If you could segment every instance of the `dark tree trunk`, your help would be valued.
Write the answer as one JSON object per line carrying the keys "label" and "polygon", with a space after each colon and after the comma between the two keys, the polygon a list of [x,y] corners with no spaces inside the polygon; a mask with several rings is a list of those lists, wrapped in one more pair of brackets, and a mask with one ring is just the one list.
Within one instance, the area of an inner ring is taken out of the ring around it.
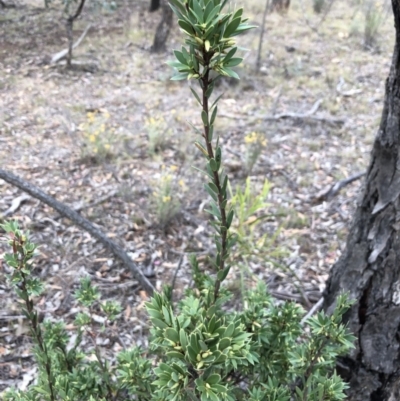
{"label": "dark tree trunk", "polygon": [[272,0],[271,9],[274,11],[287,11],[290,5],[290,0]]}
{"label": "dark tree trunk", "polygon": [[73,39],[73,24],[75,20],[79,17],[83,9],[85,2],[85,0],[80,0],[80,2],[75,14],[69,16],[66,21],[66,26],[68,42],[68,53],[66,59],[67,68],[71,68],[72,64]]}
{"label": "dark tree trunk", "polygon": [[338,361],[338,371],[349,381],[348,401],[400,401],[400,165],[400,0],[392,0],[396,32],[396,42],[389,76],[386,82],[386,91],[381,122],[374,144],[362,196],[359,202],[343,255],[333,267],[326,287],[324,308],[329,311],[334,307],[336,296],[343,290],[349,292],[355,303],[345,318],[350,328],[358,338],[355,350],[348,356]]}
{"label": "dark tree trunk", "polygon": [[157,27],[152,48],[152,52],[160,52],[165,50],[167,38],[168,38],[172,26],[173,20],[173,13],[171,8],[169,7],[168,0],[161,0],[162,17],[158,26]]}
{"label": "dark tree trunk", "polygon": [[68,43],[68,52],[66,58],[66,62],[67,68],[71,68],[72,64],[72,60],[73,42],[73,18],[69,17],[66,22],[66,26]]}
{"label": "dark tree trunk", "polygon": [[158,10],[160,7],[160,0],[151,0],[149,11],[152,12]]}

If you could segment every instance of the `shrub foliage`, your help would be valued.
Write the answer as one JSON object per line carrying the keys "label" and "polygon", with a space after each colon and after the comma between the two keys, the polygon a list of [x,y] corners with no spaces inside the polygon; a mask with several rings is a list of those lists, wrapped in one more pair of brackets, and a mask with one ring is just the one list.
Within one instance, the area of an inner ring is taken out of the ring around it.
{"label": "shrub foliage", "polygon": [[[87,278],[82,279],[75,296],[82,310],[75,318],[76,333],[69,334],[63,322],[53,321],[40,322],[34,301],[44,290],[42,283],[34,276],[32,260],[36,247],[13,221],[2,226],[9,236],[10,252],[3,257],[10,270],[9,281],[20,299],[23,312],[30,322],[35,355],[39,373],[36,381],[27,391],[9,390],[2,396],[6,400],[27,400],[115,401],[119,400],[164,401],[232,401],[236,400],[259,401],[334,401],[343,399],[346,386],[334,370],[335,358],[352,348],[353,337],[340,322],[350,304],[345,296],[338,297],[336,310],[329,316],[322,312],[302,322],[304,311],[297,304],[289,302],[278,304],[269,296],[263,282],[244,293],[242,310],[232,311],[227,303],[232,296],[224,285],[233,261],[229,254],[237,239],[230,231],[234,213],[227,199],[228,179],[222,168],[222,152],[218,136],[214,135],[214,122],[217,115],[219,97],[210,105],[215,81],[221,76],[239,77],[232,68],[243,60],[235,56],[237,49],[234,37],[252,28],[243,17],[243,9],[224,11],[228,0],[169,0],[186,40],[182,51],[175,51],[176,60],[168,63],[177,70],[173,80],[191,79],[199,84],[200,94],[192,87],[191,92],[201,107],[202,130],[195,129],[203,143],[199,141],[195,144],[205,158],[205,188],[211,198],[209,210],[215,232],[215,254],[210,256],[208,264],[214,271],[207,271],[200,266],[195,255],[190,258],[194,283],[174,309],[170,289],[154,294],[146,306],[151,326],[150,349],[127,348],[109,361],[104,357],[96,340],[99,329],[93,318],[93,312],[101,310],[104,315],[104,328],[119,317],[121,307],[113,302],[101,302],[98,291]],[[91,341],[92,347],[83,346],[83,339]],[[214,79],[209,73],[213,70],[218,74]]]}

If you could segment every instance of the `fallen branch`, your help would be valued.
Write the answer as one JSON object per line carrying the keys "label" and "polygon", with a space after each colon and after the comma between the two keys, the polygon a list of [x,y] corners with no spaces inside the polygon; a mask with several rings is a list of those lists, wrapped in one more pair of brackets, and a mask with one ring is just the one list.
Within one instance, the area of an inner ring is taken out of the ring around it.
{"label": "fallen branch", "polygon": [[302,319],[300,323],[302,325],[316,312],[321,308],[324,301],[324,299],[322,296],[319,300],[310,310]]}
{"label": "fallen branch", "polygon": [[153,286],[127,254],[121,247],[107,237],[102,231],[97,228],[88,220],[66,205],[58,201],[33,185],[25,181],[19,177],[7,171],[0,169],[0,178],[12,185],[15,186],[53,208],[63,216],[69,219],[96,238],[105,246],[112,251],[114,255],[124,263],[130,270],[133,275],[147,292],[151,295],[155,290]]}
{"label": "fallen branch", "polygon": [[[55,64],[64,59],[67,57],[69,49],[67,48],[68,49],[64,49],[61,51],[52,56],[51,63],[51,64]],[[80,44],[83,40],[91,27],[91,24],[89,24],[86,28],[85,30],[74,44],[73,43],[72,49],[74,49],[80,45]]]}
{"label": "fallen branch", "polygon": [[346,91],[343,91],[342,89],[345,83],[345,81],[342,76],[341,78],[340,76],[339,82],[336,87],[336,91],[341,95],[345,97],[349,97],[362,93],[363,90],[361,89],[354,89]]}
{"label": "fallen branch", "polygon": [[339,181],[327,188],[318,193],[314,198],[313,201],[314,204],[318,204],[330,200],[339,193],[341,189],[353,182],[359,179],[365,175],[365,172],[361,172],[353,175],[348,178]]}
{"label": "fallen branch", "polygon": [[[252,121],[247,122],[250,123],[261,120],[269,121],[272,120],[277,120],[286,118],[299,119],[309,119],[324,122],[336,124],[343,124],[347,120],[343,117],[321,116],[314,116],[315,112],[319,109],[319,107],[324,99],[317,100],[309,111],[302,113],[289,112],[285,112],[273,115],[262,115],[252,116]],[[220,114],[221,118],[222,117],[238,120],[245,118],[239,115]]]}
{"label": "fallen branch", "polygon": [[2,215],[3,218],[11,214],[15,213],[19,208],[26,200],[30,199],[30,196],[25,194],[22,195],[18,197],[13,200],[11,205],[8,210],[5,211]]}
{"label": "fallen branch", "polygon": [[[310,110],[304,113],[300,113],[286,112],[278,114],[274,116],[270,116],[273,118],[271,119],[291,118],[304,118],[312,116],[318,109],[321,104],[323,100],[324,99],[318,99],[314,104]],[[270,119],[270,117],[264,117],[264,119]]]}

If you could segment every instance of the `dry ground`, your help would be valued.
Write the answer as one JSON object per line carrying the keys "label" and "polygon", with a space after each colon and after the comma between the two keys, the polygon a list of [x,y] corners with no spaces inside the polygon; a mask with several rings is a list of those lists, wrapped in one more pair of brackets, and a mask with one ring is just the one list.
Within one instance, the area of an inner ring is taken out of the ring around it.
{"label": "dry ground", "polygon": [[[89,72],[81,68],[70,71],[49,64],[50,56],[65,46],[64,30],[56,3],[46,11],[41,2],[20,1],[15,8],[0,9],[0,165],[71,206],[83,206],[82,213],[127,250],[158,288],[171,281],[182,253],[196,251],[201,253],[211,248],[210,231],[203,210],[205,196],[201,177],[191,166],[202,167],[202,161],[192,144],[196,136],[185,121],[200,124],[199,114],[186,83],[169,81],[171,70],[164,62],[171,57],[171,49],[179,47],[180,37],[175,28],[166,54],[153,54],[148,51],[159,16],[145,13],[146,2],[124,2],[113,14],[93,9],[85,12],[76,25],[76,37],[92,22],[90,33],[75,53],[76,59],[91,67]],[[330,268],[343,248],[362,181],[354,182],[329,202],[313,203],[313,199],[328,186],[367,168],[371,146],[379,123],[384,91],[384,82],[389,70],[394,34],[390,13],[383,21],[376,47],[367,51],[362,46],[363,18],[354,1],[337,0],[316,33],[310,26],[317,26],[321,17],[313,14],[310,0],[293,3],[287,15],[268,15],[261,73],[254,72],[259,31],[255,30],[239,39],[246,62],[238,69],[242,79],[235,86],[226,81],[217,90],[224,93],[217,125],[225,151],[225,165],[234,186],[244,184],[243,161],[246,135],[254,131],[264,134],[268,142],[250,177],[256,192],[268,178],[272,185],[268,198],[270,218],[260,226],[260,233],[281,231],[274,246],[286,251],[278,261],[285,269],[274,269],[266,260],[252,261],[251,268],[258,277],[269,282],[271,291],[279,298],[295,299],[305,303],[318,301]],[[122,341],[105,341],[104,346],[112,353],[125,345],[146,344],[146,318],[143,308],[146,295],[119,262],[89,235],[34,198],[24,199],[18,210],[6,214],[31,231],[33,241],[40,245],[40,254],[36,260],[36,273],[47,282],[47,293],[38,300],[38,306],[45,315],[71,319],[77,311],[71,294],[81,276],[89,274],[100,287],[104,297],[122,301],[124,312],[117,325]],[[26,387],[34,374],[26,323],[20,315],[16,300],[5,281],[6,267],[0,263],[0,390],[17,383]],[[151,200],[166,170],[176,183],[181,212],[163,229]],[[22,192],[0,180],[0,213],[6,213]],[[252,21],[260,26],[263,5],[254,0],[246,2],[246,11]],[[191,279],[185,255],[176,282],[178,296]],[[284,113],[307,113],[319,101],[319,107],[309,118],[263,118]],[[163,149],[151,152],[148,135],[163,139]],[[233,271],[229,284],[235,289],[238,275]]]}

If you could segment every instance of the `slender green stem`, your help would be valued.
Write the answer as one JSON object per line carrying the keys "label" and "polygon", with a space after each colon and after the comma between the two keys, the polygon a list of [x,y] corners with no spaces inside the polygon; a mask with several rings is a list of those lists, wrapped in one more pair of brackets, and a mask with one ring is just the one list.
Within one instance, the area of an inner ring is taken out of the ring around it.
{"label": "slender green stem", "polygon": [[[226,208],[223,204],[224,198],[220,177],[218,171],[213,172],[214,183],[218,190],[217,198],[218,200],[218,205],[221,216],[221,227],[220,231],[221,243],[221,249],[220,260],[218,268],[218,271],[222,271],[225,266],[225,261],[227,254],[227,227]],[[204,48],[203,54],[205,73],[201,79],[202,83],[202,102],[203,110],[209,117],[209,100],[206,94],[209,87],[212,82],[209,76],[210,68],[209,70],[209,65],[212,54],[207,53]],[[203,136],[205,140],[207,153],[210,159],[214,159],[214,152],[212,142],[209,137],[210,126],[209,124],[204,126],[204,134]],[[215,283],[214,296],[214,302],[217,300],[221,284],[221,280],[217,278]]]}
{"label": "slender green stem", "polygon": [[20,271],[22,279],[21,286],[21,291],[26,295],[25,304],[32,327],[32,331],[40,350],[44,357],[44,362],[50,394],[50,401],[56,401],[51,374],[51,361],[47,351],[47,348],[44,342],[39,322],[38,321],[38,315],[34,308],[33,301],[30,299],[27,287],[27,277],[23,270],[25,267],[26,261],[25,256],[26,256],[23,245],[24,245],[24,240],[19,236],[15,236],[13,239],[13,248],[14,256],[18,259],[18,249],[21,249],[18,270]]}

